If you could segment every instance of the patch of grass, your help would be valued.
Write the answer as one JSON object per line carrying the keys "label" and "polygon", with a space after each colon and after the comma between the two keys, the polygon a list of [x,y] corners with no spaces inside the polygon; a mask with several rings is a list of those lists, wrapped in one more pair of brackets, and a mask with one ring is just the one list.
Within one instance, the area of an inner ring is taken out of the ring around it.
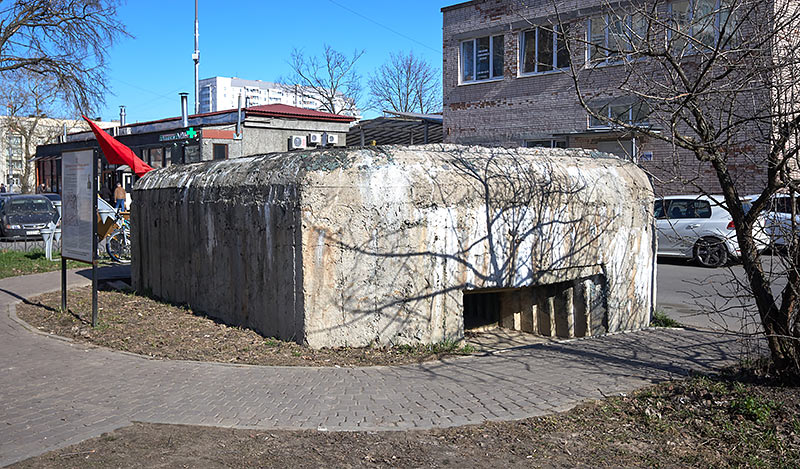
{"label": "patch of grass", "polygon": [[682,326],[679,322],[673,319],[668,316],[662,311],[656,310],[653,315],[651,323],[651,327],[677,328]]}
{"label": "patch of grass", "polygon": [[732,400],[730,406],[731,412],[735,415],[740,415],[759,424],[763,425],[768,422],[773,411],[781,407],[778,403],[753,395],[747,394],[747,388],[738,383],[733,389],[737,397]]}
{"label": "patch of grass", "polygon": [[[24,252],[11,250],[0,250],[0,278],[5,278],[60,270],[61,264],[60,259],[56,261],[47,261],[45,251],[37,249],[28,252]],[[84,267],[88,266],[88,264],[67,260],[67,267],[68,269]],[[53,252],[54,258],[60,258],[60,252]]]}
{"label": "patch of grass", "polygon": [[400,352],[412,355],[432,355],[442,354],[465,355],[469,355],[475,353],[475,347],[469,344],[462,344],[458,341],[450,340],[449,339],[438,343],[430,344],[408,345],[402,345],[397,348]]}

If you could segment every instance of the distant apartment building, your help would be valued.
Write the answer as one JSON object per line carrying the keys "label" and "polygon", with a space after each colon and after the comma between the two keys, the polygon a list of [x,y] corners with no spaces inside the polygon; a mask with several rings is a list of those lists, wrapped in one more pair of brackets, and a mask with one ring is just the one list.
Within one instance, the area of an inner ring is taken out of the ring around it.
{"label": "distant apartment building", "polygon": [[[237,108],[239,96],[243,97],[243,105],[248,107],[275,104],[281,104],[323,112],[328,112],[318,99],[314,98],[313,89],[297,85],[292,86],[257,80],[249,80],[232,77],[212,77],[200,80],[200,113],[222,111]],[[343,95],[339,100],[337,107],[345,108],[346,99]],[[360,119],[359,111],[354,112],[345,112],[344,114]]]}
{"label": "distant apartment building", "polygon": [[[699,164],[693,154],[665,142],[620,129],[590,117],[578,100],[570,67],[571,62],[578,70],[592,68],[593,81],[584,85],[581,93],[594,99],[588,104],[600,113],[636,124],[647,125],[649,110],[646,102],[629,97],[611,95],[626,76],[623,63],[613,57],[614,41],[624,40],[625,31],[636,29],[635,19],[627,16],[617,20],[608,14],[609,3],[603,0],[560,2],[541,0],[522,2],[511,0],[475,0],[443,7],[443,130],[445,143],[453,143],[540,147],[577,147],[600,150],[633,159],[652,175],[657,192],[667,194],[695,191],[698,186],[714,192],[719,187],[713,169]],[[692,12],[708,11],[712,26],[702,31],[710,36],[696,39],[714,41],[715,30],[726,10],[725,0],[665,0],[657,4],[667,18],[692,23]],[[763,188],[767,167],[743,159],[728,162],[742,193],[758,192]],[[579,45],[569,53],[559,24],[566,26]],[[647,66],[644,59],[632,66]]]}

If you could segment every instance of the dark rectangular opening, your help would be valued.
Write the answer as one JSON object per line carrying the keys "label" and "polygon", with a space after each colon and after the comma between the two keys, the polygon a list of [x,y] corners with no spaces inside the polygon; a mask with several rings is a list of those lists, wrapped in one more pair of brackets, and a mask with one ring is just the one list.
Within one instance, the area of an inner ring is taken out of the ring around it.
{"label": "dark rectangular opening", "polygon": [[494,327],[500,327],[556,338],[568,338],[592,336],[606,333],[608,329],[605,276],[601,274],[588,277],[556,283],[509,289],[477,290],[465,291],[463,298],[464,330],[472,330]]}
{"label": "dark rectangular opening", "polygon": [[486,291],[475,290],[471,291],[465,291],[463,295],[463,306],[464,330],[478,329],[497,325],[500,319],[501,293],[496,291]]}
{"label": "dark rectangular opening", "polygon": [[228,158],[228,144],[221,144],[213,143],[213,160],[224,160]]}

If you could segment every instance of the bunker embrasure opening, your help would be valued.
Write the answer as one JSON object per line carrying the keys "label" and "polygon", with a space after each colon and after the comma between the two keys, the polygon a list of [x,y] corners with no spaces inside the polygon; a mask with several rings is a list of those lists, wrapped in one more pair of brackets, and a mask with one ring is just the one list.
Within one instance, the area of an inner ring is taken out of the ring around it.
{"label": "bunker embrasure opening", "polygon": [[590,277],[551,284],[509,289],[489,289],[465,290],[463,300],[464,331],[481,331],[499,327],[554,338],[576,338],[602,334],[608,332],[608,321],[606,295],[606,280],[604,275],[595,275]]}

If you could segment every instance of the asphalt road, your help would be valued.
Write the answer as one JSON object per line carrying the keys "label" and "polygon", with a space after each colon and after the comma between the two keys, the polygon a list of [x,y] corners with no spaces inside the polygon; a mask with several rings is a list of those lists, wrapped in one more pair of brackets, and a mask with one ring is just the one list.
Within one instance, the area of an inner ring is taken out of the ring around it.
{"label": "asphalt road", "polygon": [[[744,271],[740,265],[735,265],[714,269],[703,268],[687,261],[660,258],[657,267],[657,309],[685,325],[699,328],[735,331],[757,331],[759,322],[756,309],[747,291]],[[765,267],[771,274],[774,279],[773,291],[778,294],[786,283],[781,273],[780,257],[774,256],[765,256]]]}

